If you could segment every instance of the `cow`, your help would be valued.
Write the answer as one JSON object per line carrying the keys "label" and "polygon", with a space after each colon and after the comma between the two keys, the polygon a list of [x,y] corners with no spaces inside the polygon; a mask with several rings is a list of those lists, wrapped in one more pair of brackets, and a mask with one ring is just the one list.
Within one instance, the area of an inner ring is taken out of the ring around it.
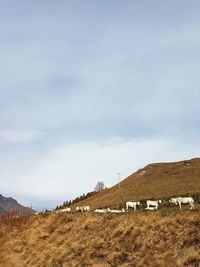
{"label": "cow", "polygon": [[83,208],[81,207],[77,207],[74,209],[78,212],[83,212]]}
{"label": "cow", "polygon": [[133,202],[130,201],[126,202],[126,209],[128,212],[129,207],[134,208],[134,211],[136,211],[136,207],[140,205],[140,202]]}
{"label": "cow", "polygon": [[84,206],[82,207],[83,211],[90,211],[90,206]]}
{"label": "cow", "polygon": [[120,213],[125,212],[125,209],[117,210],[112,210],[109,208],[108,207],[107,211],[113,213]]}
{"label": "cow", "polygon": [[162,200],[148,200],[146,201],[147,207],[146,209],[149,210],[147,209],[151,210],[153,210],[149,208],[151,207],[154,207],[157,211],[159,204],[163,203],[162,202]]}
{"label": "cow", "polygon": [[69,207],[64,209],[58,210],[57,209],[56,213],[62,213],[67,212],[71,212],[71,208]]}
{"label": "cow", "polygon": [[76,209],[75,210],[80,212],[89,211],[90,211],[90,206],[84,206],[80,207],[76,207]]}
{"label": "cow", "polygon": [[106,209],[95,209],[94,212],[99,213],[107,213],[109,211]]}
{"label": "cow", "polygon": [[169,201],[169,203],[173,203],[180,206],[179,207],[181,210],[181,204],[190,204],[190,210],[193,210],[194,208],[194,198],[192,197],[179,197],[175,198],[171,198]]}

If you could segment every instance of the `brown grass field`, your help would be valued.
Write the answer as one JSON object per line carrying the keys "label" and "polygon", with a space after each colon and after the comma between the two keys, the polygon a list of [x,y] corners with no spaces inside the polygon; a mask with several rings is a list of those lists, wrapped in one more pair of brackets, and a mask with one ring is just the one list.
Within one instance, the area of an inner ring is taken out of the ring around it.
{"label": "brown grass field", "polygon": [[93,208],[109,207],[111,206],[116,207],[123,206],[126,201],[142,200],[149,199],[168,198],[174,196],[191,195],[195,194],[200,193],[200,158],[196,158],[194,159],[171,163],[156,163],[148,165],[134,173],[125,179],[120,183],[120,189],[118,184],[95,195],[89,198],[78,203],[77,206],[89,205]]}
{"label": "brown grass field", "polygon": [[[77,206],[90,205],[92,209],[103,207],[122,207],[129,200],[142,200],[142,207],[136,212],[127,212],[119,214],[96,214],[92,212],[63,214],[49,213],[34,215],[29,215],[18,218],[5,218],[0,221],[0,267],[107,267],[146,267],[200,267],[200,162],[200,158],[173,163],[165,163],[151,164],[131,175],[122,182],[120,187],[116,185],[92,196],[78,203]],[[190,195],[195,197],[195,210],[190,211],[188,206],[184,206],[181,211],[176,205],[169,205],[168,197]],[[158,211],[144,211],[145,199],[152,199],[152,198],[165,200]]]}
{"label": "brown grass field", "polygon": [[139,267],[145,266],[154,267],[173,267],[192,266],[196,267],[200,265],[200,210],[189,211],[185,209],[181,211],[175,208],[171,209],[164,208],[155,212],[133,212],[118,214],[101,214],[87,213],[57,214],[53,213],[37,215],[33,215],[25,220],[21,223],[12,222],[12,220],[0,224],[0,267],[26,267],[30,266],[41,267],[74,267],[85,266],[108,267],[106,266]]}

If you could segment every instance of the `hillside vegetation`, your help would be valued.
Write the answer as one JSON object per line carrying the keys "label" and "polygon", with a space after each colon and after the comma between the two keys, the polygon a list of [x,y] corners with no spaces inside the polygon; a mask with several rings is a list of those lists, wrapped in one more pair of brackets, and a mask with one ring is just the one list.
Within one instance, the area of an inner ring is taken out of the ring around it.
{"label": "hillside vegetation", "polygon": [[0,224],[0,242],[1,246],[0,255],[0,267],[25,267],[29,266],[40,267],[102,267],[118,267],[141,267],[145,266],[156,267],[168,267],[199,266],[200,262],[200,215],[199,211],[189,211],[169,210],[164,209],[156,212],[147,212],[116,214],[96,214],[92,213],[56,214],[55,213],[39,215],[32,215],[24,224],[14,226],[10,223]]}
{"label": "hillside vegetation", "polygon": [[[77,212],[67,213],[58,213],[54,212],[34,215],[30,214],[20,217],[1,217],[0,224],[0,267],[101,267],[185,267],[200,267],[200,162],[200,158],[173,163],[165,163],[151,164],[131,175],[121,182],[120,189],[118,185],[95,194],[73,205],[75,206],[89,205],[93,208],[100,207],[120,207],[128,200],[140,200],[162,198],[164,202],[157,211],[145,211],[145,201],[142,201],[142,207],[135,212],[97,214],[92,212],[81,213]],[[179,195],[191,195],[195,197],[195,209],[191,212],[186,204],[181,211],[175,204],[169,205],[167,198]]]}
{"label": "hillside vegetation", "polygon": [[95,208],[124,205],[125,201],[136,200],[141,200],[155,198],[155,199],[162,198],[168,198],[173,196],[192,195],[200,193],[200,158],[196,158],[194,159],[171,163],[156,163],[148,165],[142,169],[139,170],[128,177],[121,182],[119,188],[119,184],[116,185],[99,193],[94,195],[89,198],[78,203],[78,205],[89,205],[93,208]]}

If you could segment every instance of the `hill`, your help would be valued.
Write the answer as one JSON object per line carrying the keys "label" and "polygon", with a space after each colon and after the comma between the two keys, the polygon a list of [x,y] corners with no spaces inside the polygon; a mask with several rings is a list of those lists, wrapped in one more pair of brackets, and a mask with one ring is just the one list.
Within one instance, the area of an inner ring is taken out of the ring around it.
{"label": "hill", "polygon": [[[200,265],[200,205],[195,202],[195,210],[190,211],[186,205],[180,212],[177,206],[163,206],[157,211],[138,210],[137,212],[127,212],[119,214],[96,214],[92,212],[80,213],[76,212],[68,213],[57,213],[53,212],[23,216],[18,218],[3,218],[0,222],[0,244],[2,244],[0,252],[0,267],[23,267],[28,266],[45,267],[135,267],[151,266],[156,267],[192,267]],[[119,206],[127,200],[154,198],[165,198],[175,195],[189,194],[194,195],[200,193],[200,158],[172,163],[158,163],[148,165],[128,177],[119,184],[94,195],[81,201],[74,205],[91,205],[92,207]]]}
{"label": "hill", "polygon": [[166,198],[173,196],[177,196],[190,194],[195,194],[200,192],[200,158],[194,158],[194,159],[177,162],[169,163],[158,163],[150,164],[132,174],[121,182],[120,185],[118,184],[110,188],[96,194],[87,199],[80,202],[76,205],[89,205],[93,208],[113,206],[118,206],[123,205],[126,201],[135,200]]}
{"label": "hill", "polygon": [[25,214],[29,212],[35,212],[32,209],[25,207],[20,204],[14,199],[10,197],[5,197],[0,194],[0,215],[3,215],[8,212],[17,211],[18,214]]}
{"label": "hill", "polygon": [[121,214],[97,214],[91,213],[57,214],[53,213],[37,215],[33,215],[23,224],[17,226],[17,220],[4,223],[0,223],[0,244],[2,244],[0,252],[0,267],[24,267],[28,266],[41,267],[129,267],[133,266],[142,267],[146,266],[157,267],[189,267],[199,266],[200,262],[200,228],[199,211],[193,211],[185,210],[181,212],[177,209],[169,211],[161,209],[155,212],[132,212]]}
{"label": "hill", "polygon": [[0,216],[3,215],[7,214],[6,213],[6,211],[2,208],[0,206]]}

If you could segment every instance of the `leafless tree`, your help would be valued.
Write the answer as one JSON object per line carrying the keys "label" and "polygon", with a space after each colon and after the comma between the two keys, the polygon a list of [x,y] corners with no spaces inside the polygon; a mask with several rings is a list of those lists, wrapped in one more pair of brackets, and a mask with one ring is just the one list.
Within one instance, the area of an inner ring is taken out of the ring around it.
{"label": "leafless tree", "polygon": [[105,187],[104,182],[100,181],[98,181],[95,187],[94,191],[99,192],[105,189]]}

